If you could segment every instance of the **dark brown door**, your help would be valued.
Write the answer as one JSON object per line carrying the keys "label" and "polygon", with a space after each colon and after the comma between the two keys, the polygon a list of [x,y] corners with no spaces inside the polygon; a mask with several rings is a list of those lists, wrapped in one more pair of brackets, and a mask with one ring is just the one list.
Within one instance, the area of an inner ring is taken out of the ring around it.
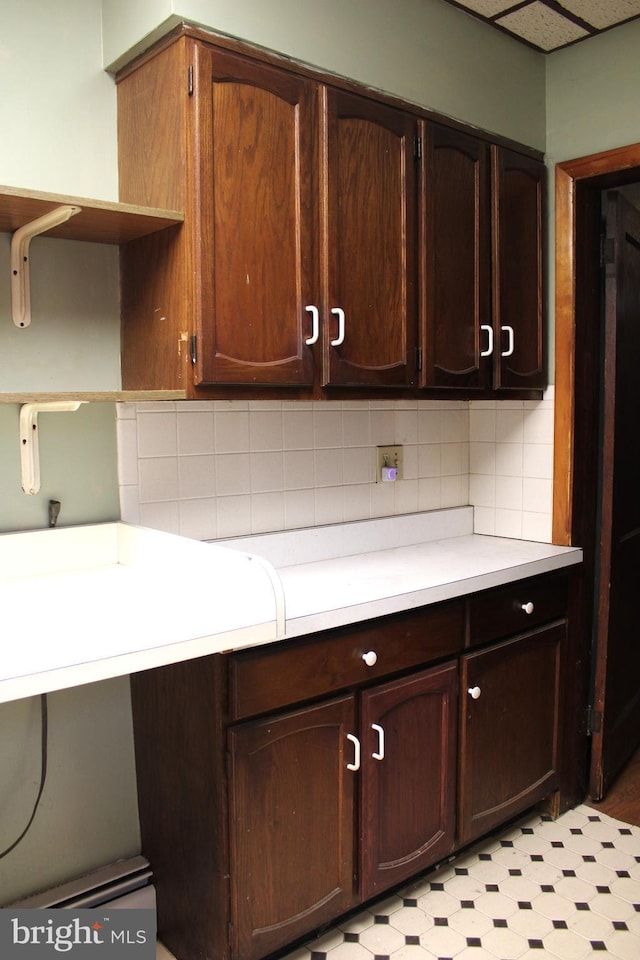
{"label": "dark brown door", "polygon": [[493,203],[493,257],[494,385],[497,389],[540,388],[546,385],[543,351],[543,240],[545,167],[543,163],[494,144],[491,148],[492,156]]}
{"label": "dark brown door", "polygon": [[637,425],[638,395],[638,357],[640,353],[640,213],[616,192],[606,196],[605,294],[601,493],[599,521],[595,690],[594,707],[602,722],[593,731],[590,793],[595,800],[602,797],[613,778],[640,743],[640,652],[635,604],[640,574],[640,450]]}
{"label": "dark brown door", "polygon": [[324,229],[324,385],[402,387],[414,383],[416,338],[417,334],[415,237],[417,222],[414,149],[418,121],[403,111],[334,89],[326,89],[325,94],[323,131]]}
{"label": "dark brown door", "polygon": [[253,960],[280,948],[348,909],[354,902],[354,773],[346,768],[354,759],[354,746],[347,738],[354,730],[354,699],[347,696],[261,721],[243,723],[230,730],[230,792],[231,902],[233,955],[240,960]]}
{"label": "dark brown door", "polygon": [[195,149],[199,164],[198,231],[202,249],[202,276],[196,279],[199,291],[198,356],[195,372],[196,384],[310,384],[313,380],[313,348],[305,342],[312,337],[312,317],[306,308],[317,305],[318,287],[314,272],[318,260],[314,244],[317,233],[316,85],[286,72],[233,55],[200,47],[198,53],[198,142]]}
{"label": "dark brown door", "polygon": [[425,124],[421,185],[422,228],[421,245],[421,295],[423,300],[421,340],[423,348],[421,386],[476,390],[488,389],[491,385],[491,360],[489,352],[493,339],[490,308],[489,156],[487,143],[467,134],[434,124]]}
{"label": "dark brown door", "polygon": [[362,694],[362,753],[361,824],[361,895],[365,900],[433,863],[453,850],[455,835],[455,787],[457,666],[453,664],[425,671],[405,679],[388,683]]}
{"label": "dark brown door", "polygon": [[562,624],[509,640],[485,650],[463,656],[461,660],[459,803],[458,842],[465,843],[476,838],[545,797],[557,787],[558,731],[561,651],[566,627]]}

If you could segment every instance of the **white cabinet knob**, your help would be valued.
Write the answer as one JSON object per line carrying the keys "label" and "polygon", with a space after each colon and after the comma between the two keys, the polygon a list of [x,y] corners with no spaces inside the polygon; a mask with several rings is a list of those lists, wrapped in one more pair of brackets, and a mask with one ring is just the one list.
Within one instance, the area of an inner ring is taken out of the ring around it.
{"label": "white cabinet knob", "polygon": [[528,602],[521,605],[522,610],[528,615],[531,615],[534,611],[534,606],[533,602]]}
{"label": "white cabinet knob", "polygon": [[468,693],[472,699],[477,700],[481,695],[481,689],[479,686],[476,686],[468,688]]}
{"label": "white cabinet knob", "polygon": [[377,662],[377,655],[375,651],[371,650],[366,652],[362,654],[362,658],[366,665],[370,667],[374,666]]}

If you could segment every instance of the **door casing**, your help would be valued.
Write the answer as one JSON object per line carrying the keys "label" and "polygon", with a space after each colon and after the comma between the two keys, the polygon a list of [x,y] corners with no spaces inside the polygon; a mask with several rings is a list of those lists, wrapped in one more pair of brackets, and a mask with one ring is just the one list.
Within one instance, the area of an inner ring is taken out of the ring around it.
{"label": "door casing", "polygon": [[580,545],[584,552],[584,572],[579,621],[570,641],[570,661],[575,663],[576,671],[569,695],[567,737],[564,754],[572,768],[564,775],[569,786],[566,794],[578,802],[587,794],[587,760],[589,749],[587,710],[590,691],[590,666],[597,535],[599,390],[601,329],[600,200],[602,190],[614,188],[640,180],[640,143],[627,146],[556,165],[555,186],[555,412],[553,542],[562,545]]}

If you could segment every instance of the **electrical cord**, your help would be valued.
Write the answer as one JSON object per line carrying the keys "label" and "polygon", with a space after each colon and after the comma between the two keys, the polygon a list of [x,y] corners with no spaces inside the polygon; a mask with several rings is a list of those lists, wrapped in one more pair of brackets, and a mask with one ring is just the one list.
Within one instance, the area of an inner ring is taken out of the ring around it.
{"label": "electrical cord", "polygon": [[47,695],[43,693],[40,697],[41,715],[41,771],[39,788],[29,821],[19,836],[15,839],[11,845],[4,850],[0,852],[0,860],[8,855],[22,840],[29,830],[35,818],[43,792],[45,784],[47,772],[48,738],[48,710]]}

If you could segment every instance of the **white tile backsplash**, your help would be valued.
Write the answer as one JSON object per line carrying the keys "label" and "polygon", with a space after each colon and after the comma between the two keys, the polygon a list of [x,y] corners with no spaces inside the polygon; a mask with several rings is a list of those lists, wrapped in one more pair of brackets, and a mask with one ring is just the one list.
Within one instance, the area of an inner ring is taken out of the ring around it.
{"label": "white tile backsplash", "polygon": [[[285,401],[213,401],[118,404],[118,465],[122,519],[203,540],[406,514],[472,504],[475,508],[475,531],[480,533],[540,540],[551,539],[551,486],[553,455],[553,391],[551,387],[541,402],[399,400],[311,402]],[[404,479],[396,483],[375,483],[376,445],[403,444]]]}
{"label": "white tile backsplash", "polygon": [[475,509],[475,533],[551,542],[552,529],[554,390],[552,386],[545,391],[542,401],[471,401],[469,415],[469,453],[470,457],[469,498]]}

